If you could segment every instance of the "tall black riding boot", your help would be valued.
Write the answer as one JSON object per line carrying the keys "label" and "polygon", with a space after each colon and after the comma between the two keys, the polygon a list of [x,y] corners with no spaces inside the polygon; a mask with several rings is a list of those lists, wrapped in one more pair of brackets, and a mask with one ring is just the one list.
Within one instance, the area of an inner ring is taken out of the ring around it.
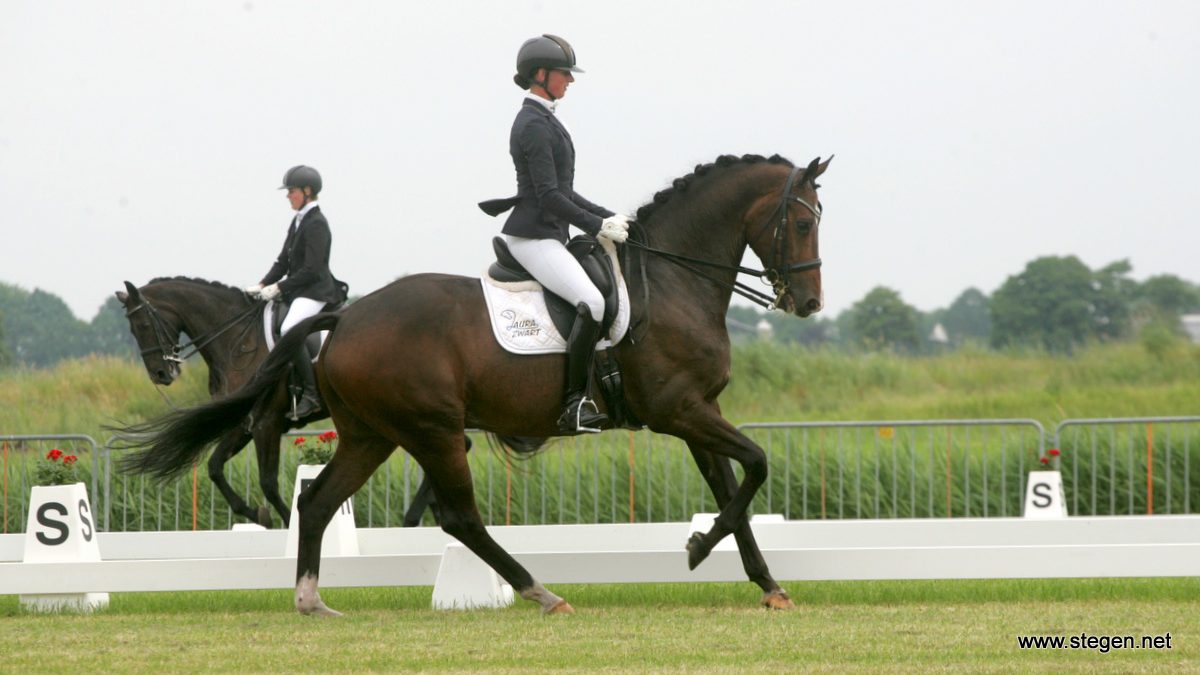
{"label": "tall black riding boot", "polygon": [[607,416],[599,412],[594,402],[589,396],[589,378],[597,340],[600,332],[600,326],[591,316],[590,309],[581,302],[577,307],[577,316],[567,341],[567,353],[568,359],[566,383],[565,409],[558,421],[559,431],[564,434],[597,433],[609,422]]}
{"label": "tall black riding boot", "polygon": [[292,366],[295,377],[295,385],[291,387],[293,408],[288,417],[295,422],[321,411],[321,405],[312,362],[308,349],[306,347],[298,350],[293,358]]}

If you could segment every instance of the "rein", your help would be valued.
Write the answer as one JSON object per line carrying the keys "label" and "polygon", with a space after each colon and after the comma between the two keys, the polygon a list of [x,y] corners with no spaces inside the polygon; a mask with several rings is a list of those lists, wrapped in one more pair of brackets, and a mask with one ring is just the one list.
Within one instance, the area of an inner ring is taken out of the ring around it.
{"label": "rein", "polygon": [[[254,304],[245,311],[229,320],[210,333],[192,339],[186,343],[177,345],[165,321],[147,298],[142,303],[126,312],[126,318],[143,309],[149,314],[159,345],[141,349],[140,354],[144,356],[154,352],[162,352],[164,360],[180,363],[200,352],[206,346],[224,333],[255,315],[261,308],[261,304]],[[180,352],[190,348],[191,352],[180,356]]]}
{"label": "rein", "polygon": [[[779,219],[773,237],[769,258],[773,261],[778,261],[776,265],[759,270],[738,265],[729,265],[695,258],[655,248],[631,238],[626,243],[645,252],[655,254],[721,286],[725,287],[769,311],[777,309],[789,287],[788,278],[792,273],[820,268],[823,262],[819,257],[786,266],[782,258],[786,249],[789,202],[799,203],[813,213],[819,225],[822,210],[818,201],[815,206],[800,198],[791,194],[797,176],[801,169],[798,165],[790,172],[778,206],[766,220],[755,236],[760,236],[778,215]],[[732,284],[704,272],[692,265],[700,265],[753,276],[772,286],[775,293],[774,297],[735,279]],[[648,285],[643,281],[645,297],[648,306]],[[645,273],[643,257],[642,273],[644,281]]]}

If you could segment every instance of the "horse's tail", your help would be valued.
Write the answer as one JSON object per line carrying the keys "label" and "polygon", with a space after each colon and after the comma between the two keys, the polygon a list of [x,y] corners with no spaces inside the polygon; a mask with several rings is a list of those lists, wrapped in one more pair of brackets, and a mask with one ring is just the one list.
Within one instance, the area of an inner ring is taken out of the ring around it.
{"label": "horse's tail", "polygon": [[244,421],[258,402],[277,388],[281,380],[287,378],[294,353],[302,348],[308,335],[318,330],[333,330],[340,318],[340,313],[328,312],[315,315],[300,322],[283,336],[247,384],[226,398],[169,413],[155,420],[114,430],[123,446],[132,450],[119,458],[118,465],[123,472],[143,474],[162,480],[171,479],[197,463],[206,449]]}

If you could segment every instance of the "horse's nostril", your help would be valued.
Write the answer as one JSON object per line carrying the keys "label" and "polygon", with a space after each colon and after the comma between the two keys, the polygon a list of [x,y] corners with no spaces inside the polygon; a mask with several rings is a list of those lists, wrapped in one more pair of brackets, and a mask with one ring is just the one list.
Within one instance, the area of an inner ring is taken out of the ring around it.
{"label": "horse's nostril", "polygon": [[806,307],[810,312],[814,312],[818,311],[821,307],[821,303],[818,299],[812,298],[806,303]]}

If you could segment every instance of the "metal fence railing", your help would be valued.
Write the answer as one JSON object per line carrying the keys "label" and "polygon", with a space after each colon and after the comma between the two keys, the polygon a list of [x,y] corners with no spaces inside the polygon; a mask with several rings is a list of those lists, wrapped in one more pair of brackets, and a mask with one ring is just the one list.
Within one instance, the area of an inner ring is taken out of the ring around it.
{"label": "metal fence railing", "polygon": [[0,529],[3,533],[23,532],[26,526],[30,489],[35,483],[34,478],[38,461],[43,460],[52,449],[59,449],[65,455],[74,455],[79,459],[75,465],[79,480],[89,486],[90,495],[97,495],[101,461],[95,440],[86,435],[67,434],[63,435],[0,435],[0,498]]}
{"label": "metal fence railing", "polygon": [[1200,450],[1200,416],[1180,416],[1176,417],[1142,417],[1063,420],[1054,430],[1052,444],[1057,452],[1048,463],[1062,471],[1067,505],[1071,515],[1170,514],[1191,514],[1200,508],[1200,476],[1195,475],[1191,468],[1200,458],[1192,459]]}
{"label": "metal fence railing", "polygon": [[[756,513],[779,513],[790,519],[995,517],[1020,516],[1029,471],[1047,466],[1061,469],[1070,515],[1094,515],[1195,513],[1200,507],[1200,479],[1192,468],[1200,459],[1200,416],[1063,420],[1049,440],[1041,424],[1032,419],[928,420],[770,423],[745,424],[738,428],[765,449],[770,465],[769,477],[750,508]],[[469,456],[479,510],[488,525],[654,522],[689,520],[694,513],[716,511],[716,504],[686,445],[677,439],[648,432],[618,432],[551,440],[546,450],[528,459],[515,459],[493,447],[485,434],[471,431],[474,449]],[[4,532],[23,531],[33,463],[53,446],[77,455],[102,530],[229,529],[237,520],[209,479],[205,465],[166,485],[116,472],[114,462],[121,450],[80,435],[0,437],[3,444]],[[398,527],[423,477],[420,467],[404,452],[395,452],[354,497],[356,522],[365,527]],[[225,473],[234,488],[257,505],[262,503],[256,459],[251,447],[227,464]],[[299,435],[314,436],[322,430],[291,432],[281,447],[280,492],[289,503],[299,454],[292,441]]]}
{"label": "metal fence railing", "polygon": [[1041,423],[1031,419],[965,419],[953,420],[856,421],[749,424],[738,427],[765,449],[772,466],[768,481],[756,502],[756,511],[781,513],[787,518],[914,518],[1020,516],[1028,470],[1036,466],[1045,449],[1045,433]]}

